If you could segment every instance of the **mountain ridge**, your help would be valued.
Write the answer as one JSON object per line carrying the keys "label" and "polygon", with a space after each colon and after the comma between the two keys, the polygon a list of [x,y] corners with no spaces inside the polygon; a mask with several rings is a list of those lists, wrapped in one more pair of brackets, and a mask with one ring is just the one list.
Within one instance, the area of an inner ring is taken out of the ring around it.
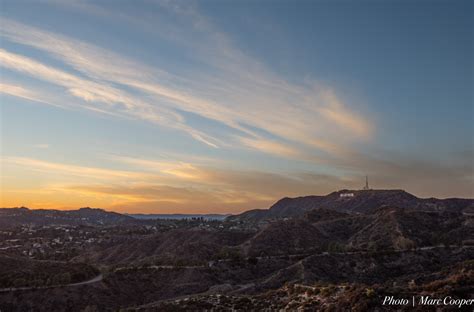
{"label": "mountain ridge", "polygon": [[40,225],[52,224],[61,225],[110,225],[127,223],[131,224],[137,222],[137,220],[126,215],[111,211],[107,211],[103,209],[86,207],[74,210],[39,209],[31,209],[24,207],[15,207],[13,208],[0,208],[0,228],[5,227],[10,227],[23,224]]}
{"label": "mountain ridge", "polygon": [[340,212],[355,214],[366,214],[371,213],[385,206],[404,208],[417,209],[429,211],[454,210],[459,211],[468,210],[470,211],[474,209],[474,199],[460,198],[449,198],[445,199],[429,198],[419,198],[412,194],[400,189],[382,190],[352,190],[345,189],[333,192],[326,195],[319,195],[302,196],[293,198],[285,197],[279,200],[268,209],[249,210],[240,214],[231,216],[226,219],[229,221],[259,222],[274,219],[290,218],[304,215],[308,211],[321,208],[334,210]]}

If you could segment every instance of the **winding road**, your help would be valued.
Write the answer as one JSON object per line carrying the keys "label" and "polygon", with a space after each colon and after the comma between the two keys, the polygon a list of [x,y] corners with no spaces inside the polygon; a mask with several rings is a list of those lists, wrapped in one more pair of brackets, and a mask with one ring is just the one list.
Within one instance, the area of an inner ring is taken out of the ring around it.
{"label": "winding road", "polygon": [[25,291],[26,290],[49,289],[51,288],[72,287],[84,285],[91,284],[99,282],[103,280],[103,276],[104,275],[100,274],[91,279],[81,282],[74,283],[63,285],[39,286],[41,287],[16,287],[4,288],[0,289],[0,292]]}
{"label": "winding road", "polygon": [[[85,285],[97,283],[103,281],[103,274],[100,274],[86,281],[74,283],[63,285],[58,285],[35,287],[18,287],[4,288],[0,289],[0,292],[21,291],[43,289],[60,288],[80,286]],[[299,257],[318,256],[322,256],[332,254],[346,255],[357,254],[367,254],[370,252],[364,251],[356,251],[352,252],[348,252],[332,253],[327,252],[308,254],[280,255],[274,256],[255,257],[260,260],[276,258],[291,257]],[[208,266],[183,266],[161,265],[153,265],[151,266],[141,268],[144,269],[193,269],[204,268]],[[424,246],[426,247],[421,247],[414,250],[398,250],[394,252],[422,251],[435,249],[448,248],[460,248],[457,246],[449,246],[445,247],[441,246]],[[121,267],[114,270],[116,272],[125,270],[132,269],[132,267]],[[461,249],[469,249],[474,248],[474,246],[462,246]],[[216,262],[223,262],[230,261],[230,259],[222,259]]]}

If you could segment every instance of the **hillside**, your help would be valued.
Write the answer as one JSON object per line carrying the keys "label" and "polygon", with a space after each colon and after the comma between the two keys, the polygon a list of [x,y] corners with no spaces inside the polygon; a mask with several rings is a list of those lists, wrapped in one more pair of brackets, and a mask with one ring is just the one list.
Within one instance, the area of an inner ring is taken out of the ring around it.
{"label": "hillside", "polygon": [[[370,286],[356,283],[348,283],[342,284],[318,282],[300,282],[292,284],[287,284],[278,288],[258,294],[201,294],[196,296],[160,301],[128,309],[127,311],[198,311],[202,310],[217,311],[242,311],[259,310],[282,311],[358,311],[362,312],[369,311],[394,311],[394,306],[384,306],[380,304],[386,296],[403,297],[410,298],[414,296],[418,298],[420,293],[436,298],[450,296],[454,298],[469,298],[474,290],[474,264],[471,260],[458,264],[449,266],[433,273],[426,273],[417,283],[407,287],[398,287],[396,283],[383,285],[378,284]],[[427,311],[426,306],[396,306],[396,311]]]}
{"label": "hillside", "polygon": [[245,243],[241,246],[245,255],[252,256],[282,255],[297,254],[302,252],[319,251],[324,250],[329,238],[310,223],[305,220],[299,219],[276,222],[265,228],[259,232]]}
{"label": "hillside", "polygon": [[429,246],[448,245],[460,245],[474,239],[474,218],[461,212],[437,211],[428,211],[384,206],[381,208],[372,210],[372,213],[357,214],[329,209],[320,208],[307,211],[303,215],[290,218],[273,220],[262,226],[256,233],[243,231],[183,229],[172,230],[157,234],[137,237],[130,237],[114,245],[92,248],[75,259],[103,265],[138,265],[143,264],[178,265],[201,265],[215,259],[239,254],[244,257],[258,257],[305,254],[330,251],[405,250]]}
{"label": "hillside", "polygon": [[442,244],[448,245],[455,244],[459,245],[461,241],[474,238],[474,229],[470,224],[471,217],[465,216],[461,213],[443,211],[439,212],[429,212],[414,210],[395,208],[385,208],[374,214],[372,218],[372,222],[352,236],[349,241],[349,245],[362,249],[407,249],[424,246],[432,246]]}
{"label": "hillside", "polygon": [[29,287],[33,286],[38,287],[81,282],[89,279],[97,275],[100,272],[92,266],[82,263],[71,263],[52,261],[44,261],[32,260],[27,258],[13,257],[0,254],[0,288],[19,287]]}
{"label": "hillside", "polygon": [[30,209],[23,207],[19,208],[0,208],[0,228],[10,228],[19,225],[24,225],[26,224],[38,226],[45,225],[114,225],[127,223],[128,224],[139,223],[136,219],[119,213],[106,211],[102,209],[94,208],[81,208],[77,210],[65,210],[39,209]]}
{"label": "hillside", "polygon": [[451,199],[419,198],[402,190],[342,190],[323,196],[309,196],[293,198],[284,198],[278,201],[267,210],[251,210],[238,215],[228,217],[228,221],[255,222],[260,222],[265,220],[278,219],[300,216],[313,209],[328,209],[340,212],[354,214],[369,214],[385,206],[402,208],[417,209],[423,211],[441,211],[446,210],[458,212],[472,210],[474,206],[474,199],[463,199],[453,198]]}
{"label": "hillside", "polygon": [[286,220],[272,221],[241,246],[244,254],[251,256],[257,256],[308,253],[319,251],[383,250],[403,250],[427,246],[450,245],[461,245],[463,241],[474,240],[474,227],[473,217],[461,213],[441,211],[440,212],[422,211],[414,209],[391,208],[387,207],[370,214],[349,214],[323,209],[317,209],[309,211],[303,216]]}
{"label": "hillside", "polygon": [[[336,303],[348,308],[359,307],[360,312],[379,305],[378,301],[384,294],[409,295],[422,293],[461,295],[472,294],[473,274],[471,260],[474,256],[474,216],[471,212],[473,199],[421,199],[402,191],[349,191],[345,190],[327,195],[283,199],[267,210],[254,210],[223,221],[198,219],[184,220],[139,220],[98,209],[87,208],[69,212],[49,210],[1,209],[0,222],[23,226],[1,231],[4,257],[0,257],[0,282],[7,286],[36,285],[57,286],[47,288],[0,292],[0,309],[7,311],[51,311],[116,311],[121,309],[151,311],[168,311],[214,309],[226,308],[243,311],[265,306],[281,309],[334,309]],[[98,272],[93,268],[100,268],[103,278],[90,284],[67,287],[58,286],[68,281],[82,280]],[[52,261],[59,255],[72,255],[64,261]],[[65,224],[69,226],[51,228],[50,224]]]}
{"label": "hillside", "polygon": [[77,261],[85,261],[105,265],[128,265],[133,264],[137,265],[146,263],[172,265],[176,264],[183,265],[188,265],[205,264],[217,256],[223,247],[230,247],[239,245],[252,235],[248,233],[235,233],[223,231],[219,232],[215,232],[199,230],[185,230],[179,229],[140,238],[131,239],[127,241],[104,249],[100,248],[81,255],[74,260]]}
{"label": "hillside", "polygon": [[[433,294],[450,294],[457,297],[468,298],[472,295],[473,269],[472,262],[473,252],[467,249],[447,250],[440,249],[431,251],[350,255],[328,255],[312,256],[281,268],[275,267],[268,271],[277,260],[268,259],[252,265],[245,262],[221,263],[212,268],[140,269],[123,270],[108,274],[101,283],[78,287],[77,292],[66,288],[44,289],[19,294],[11,293],[0,293],[0,305],[6,310],[30,310],[35,306],[40,305],[42,311],[82,311],[86,309],[100,311],[115,311],[128,307],[130,311],[198,311],[215,308],[219,311],[226,311],[225,307],[239,311],[247,311],[263,305],[283,308],[287,305],[287,310],[296,310],[296,300],[302,304],[311,302],[313,310],[327,304],[333,305],[329,311],[337,310],[335,305],[340,299],[348,308],[362,305],[358,311],[367,311],[365,304],[380,306],[380,297],[384,294],[418,294],[422,292]],[[308,288],[300,286],[308,286],[314,291],[306,293]]]}

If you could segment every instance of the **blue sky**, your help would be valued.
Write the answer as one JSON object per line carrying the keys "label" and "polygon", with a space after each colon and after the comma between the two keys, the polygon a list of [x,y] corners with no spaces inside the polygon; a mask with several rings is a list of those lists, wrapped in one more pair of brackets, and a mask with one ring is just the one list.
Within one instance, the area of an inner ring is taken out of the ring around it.
{"label": "blue sky", "polygon": [[374,188],[402,188],[419,196],[473,197],[474,144],[473,77],[473,3],[468,1],[340,1],[70,1],[3,1],[1,10],[0,91],[1,117],[2,205],[63,208],[97,206],[120,211],[149,212],[236,212],[252,208],[267,207],[280,197],[327,193],[341,188],[360,188],[367,173]]}

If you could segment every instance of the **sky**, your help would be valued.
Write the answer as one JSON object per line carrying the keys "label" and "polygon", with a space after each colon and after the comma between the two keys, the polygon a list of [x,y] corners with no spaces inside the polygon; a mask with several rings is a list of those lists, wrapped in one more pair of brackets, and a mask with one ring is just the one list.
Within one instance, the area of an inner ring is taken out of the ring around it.
{"label": "sky", "polygon": [[473,1],[422,0],[406,1],[284,0],[196,1],[23,1],[3,0],[0,11],[0,207],[16,207],[71,209],[88,206],[129,213],[236,213],[250,209],[266,208],[282,197],[326,194],[336,190],[362,188],[368,174],[370,186],[376,189],[402,189],[421,197],[474,197]]}

